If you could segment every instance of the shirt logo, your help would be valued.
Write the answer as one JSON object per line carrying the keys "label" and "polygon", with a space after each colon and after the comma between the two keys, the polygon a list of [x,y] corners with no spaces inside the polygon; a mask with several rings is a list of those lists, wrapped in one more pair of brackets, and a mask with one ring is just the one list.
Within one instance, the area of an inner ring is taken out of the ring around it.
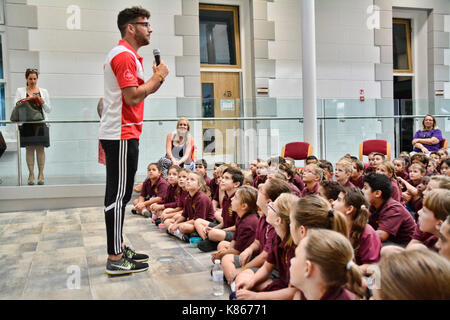
{"label": "shirt logo", "polygon": [[132,81],[134,80],[134,76],[132,72],[128,69],[124,72],[124,79],[128,81]]}

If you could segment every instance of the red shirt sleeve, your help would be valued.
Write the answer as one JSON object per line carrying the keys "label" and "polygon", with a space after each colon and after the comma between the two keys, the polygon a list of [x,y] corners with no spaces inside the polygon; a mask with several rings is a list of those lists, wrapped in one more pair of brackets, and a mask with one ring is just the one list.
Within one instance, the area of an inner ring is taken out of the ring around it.
{"label": "red shirt sleeve", "polygon": [[136,59],[131,53],[127,52],[122,52],[114,57],[111,61],[111,67],[118,81],[119,87],[122,89],[128,87],[139,87],[138,80],[136,73],[137,67],[136,63]]}

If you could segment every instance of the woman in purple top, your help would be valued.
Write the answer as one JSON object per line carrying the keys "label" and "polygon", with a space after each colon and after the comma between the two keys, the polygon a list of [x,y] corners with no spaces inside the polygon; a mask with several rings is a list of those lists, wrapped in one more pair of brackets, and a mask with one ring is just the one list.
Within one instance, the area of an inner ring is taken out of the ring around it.
{"label": "woman in purple top", "polygon": [[354,300],[356,295],[351,292],[355,293],[359,296],[363,296],[364,292],[362,286],[362,275],[361,270],[357,267],[353,261],[354,257],[352,245],[344,235],[334,231],[323,229],[310,229],[306,237],[301,240],[295,251],[295,257],[291,260],[290,275],[290,284],[300,291],[293,298],[305,300]]}
{"label": "woman in purple top", "polygon": [[370,213],[368,209],[369,205],[361,190],[357,188],[345,188],[338,196],[337,200],[333,202],[333,208],[345,214],[347,218],[350,240],[354,249],[355,260],[365,274],[366,273],[368,265],[373,264],[378,262],[380,258],[380,253],[382,245],[379,237],[374,230],[368,223]]}
{"label": "woman in purple top", "polygon": [[424,119],[422,123],[422,130],[418,130],[415,134],[413,138],[412,143],[414,147],[414,152],[418,152],[429,153],[434,151],[438,151],[440,148],[440,143],[442,140],[442,132],[437,127],[436,119],[431,115],[427,114]]}

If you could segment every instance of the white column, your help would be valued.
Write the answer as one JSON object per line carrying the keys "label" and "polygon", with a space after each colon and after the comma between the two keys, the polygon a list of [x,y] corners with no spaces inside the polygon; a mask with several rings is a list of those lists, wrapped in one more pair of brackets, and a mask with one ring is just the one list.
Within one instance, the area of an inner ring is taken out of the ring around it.
{"label": "white column", "polygon": [[317,97],[316,76],[316,51],[315,28],[315,0],[302,0],[302,62],[303,84],[303,116],[304,114],[303,131],[304,141],[309,143],[313,148],[313,152],[316,156],[318,153],[317,130],[317,110],[316,101]]}

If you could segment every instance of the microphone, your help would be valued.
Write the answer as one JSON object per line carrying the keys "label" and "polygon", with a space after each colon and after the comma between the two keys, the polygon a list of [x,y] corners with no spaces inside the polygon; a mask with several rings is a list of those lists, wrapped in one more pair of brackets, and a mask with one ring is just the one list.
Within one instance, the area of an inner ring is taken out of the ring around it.
{"label": "microphone", "polygon": [[154,49],[153,52],[155,59],[157,67],[160,63],[160,53],[159,49]]}

